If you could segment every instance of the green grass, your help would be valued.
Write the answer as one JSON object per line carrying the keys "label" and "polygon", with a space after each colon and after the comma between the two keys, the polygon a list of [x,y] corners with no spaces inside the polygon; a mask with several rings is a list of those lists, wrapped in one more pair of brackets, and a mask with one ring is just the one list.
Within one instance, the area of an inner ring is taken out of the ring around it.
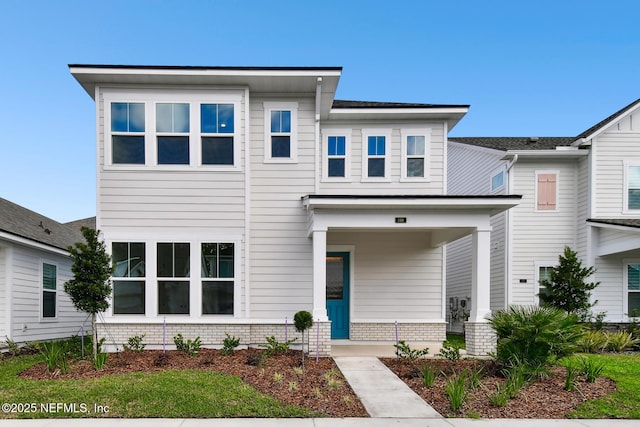
{"label": "green grass", "polygon": [[459,334],[447,333],[446,335],[446,339],[449,343],[454,344],[459,344],[461,349],[465,349],[466,345],[464,336]]}
{"label": "green grass", "polygon": [[[0,411],[0,418],[96,417],[100,416],[136,418],[141,417],[188,418],[247,417],[306,417],[319,415],[305,409],[285,404],[259,392],[244,383],[237,377],[214,372],[194,370],[171,370],[154,373],[139,373],[108,375],[97,379],[75,380],[26,380],[16,376],[19,372],[42,360],[41,356],[24,356],[0,361],[0,403],[36,403],[36,413],[8,414]],[[40,404],[54,403],[86,405],[87,411],[47,413],[41,410]],[[107,414],[94,413],[94,404],[109,408]]]}
{"label": "green grass", "polygon": [[602,375],[613,379],[617,384],[617,391],[602,398],[584,403],[576,410],[568,415],[572,418],[609,418],[640,419],[640,354],[592,354],[584,356],[605,364]]}

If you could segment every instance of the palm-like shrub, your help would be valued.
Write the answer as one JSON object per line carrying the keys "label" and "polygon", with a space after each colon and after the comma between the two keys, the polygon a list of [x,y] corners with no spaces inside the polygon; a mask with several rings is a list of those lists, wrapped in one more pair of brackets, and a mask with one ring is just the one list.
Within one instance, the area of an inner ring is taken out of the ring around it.
{"label": "palm-like shrub", "polygon": [[555,358],[561,358],[576,351],[578,341],[583,334],[582,328],[578,323],[578,316],[552,307],[524,306],[511,306],[508,310],[494,312],[488,319],[497,336],[497,348],[496,357],[498,361],[508,366],[523,364],[531,368],[541,367],[548,364]]}

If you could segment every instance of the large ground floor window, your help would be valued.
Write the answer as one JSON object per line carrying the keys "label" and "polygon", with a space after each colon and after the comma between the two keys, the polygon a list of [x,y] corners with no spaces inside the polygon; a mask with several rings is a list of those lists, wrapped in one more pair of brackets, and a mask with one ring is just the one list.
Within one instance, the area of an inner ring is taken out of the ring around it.
{"label": "large ground floor window", "polygon": [[625,269],[627,297],[627,315],[630,317],[635,317],[640,316],[640,262],[636,263],[627,263]]}

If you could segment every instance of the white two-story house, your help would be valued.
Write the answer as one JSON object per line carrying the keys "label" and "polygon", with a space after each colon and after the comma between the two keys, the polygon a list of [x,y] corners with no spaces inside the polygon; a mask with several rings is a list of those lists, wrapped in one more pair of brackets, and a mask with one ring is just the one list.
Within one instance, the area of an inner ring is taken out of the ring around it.
{"label": "white two-story house", "polygon": [[[449,194],[521,194],[523,199],[518,206],[492,218],[491,253],[491,309],[503,309],[511,304],[530,305],[538,303],[539,281],[547,277],[566,245],[577,251],[584,265],[595,266],[597,272],[588,280],[601,282],[592,293],[595,302],[594,313],[605,312],[607,322],[627,322],[634,309],[640,310],[640,100],[629,105],[577,136],[564,138],[451,138],[449,142],[449,173],[448,186]],[[471,242],[464,238],[447,246],[447,286],[448,320],[452,330],[461,330],[466,311],[474,305],[467,268],[470,263]],[[466,309],[460,308],[464,300]]]}
{"label": "white two-story house", "polygon": [[70,72],[96,102],[97,156],[97,222],[115,263],[112,304],[97,327],[108,344],[122,344],[131,336],[145,334],[145,342],[151,346],[166,345],[177,332],[191,338],[199,335],[205,345],[220,345],[226,333],[240,337],[243,344],[263,343],[272,334],[280,340],[293,336],[292,318],[297,311],[310,310],[315,321],[310,350],[328,356],[334,341],[393,343],[397,337],[412,342],[442,343],[446,329],[446,244],[467,235],[473,243],[468,271],[474,305],[467,328],[470,353],[484,354],[491,345],[485,315],[490,311],[490,218],[518,204],[520,196],[447,194],[447,134],[465,114],[469,106],[345,101],[334,100],[342,69],[338,67],[187,67],[71,65]]}

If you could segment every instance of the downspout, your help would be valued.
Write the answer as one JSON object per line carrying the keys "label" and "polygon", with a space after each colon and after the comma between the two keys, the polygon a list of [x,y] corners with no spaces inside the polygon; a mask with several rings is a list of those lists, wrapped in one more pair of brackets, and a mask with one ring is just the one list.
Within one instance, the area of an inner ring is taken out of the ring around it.
{"label": "downspout", "polygon": [[315,171],[314,182],[315,186],[314,191],[315,194],[319,194],[320,186],[320,179],[321,173],[320,166],[321,162],[320,139],[320,121],[321,101],[322,77],[317,77],[316,95],[315,104]]}
{"label": "downspout", "polygon": [[12,245],[8,245],[5,250],[5,291],[5,321],[6,327],[5,332],[6,338],[10,340],[13,339],[13,335],[12,331],[13,323],[12,300],[13,296],[12,294],[13,280],[13,249]]}
{"label": "downspout", "polygon": [[244,154],[245,160],[244,164],[245,184],[245,189],[244,193],[245,199],[245,207],[244,254],[244,287],[245,309],[244,317],[249,319],[250,315],[250,261],[251,257],[250,238],[250,227],[251,187],[250,173],[251,167],[251,160],[250,117],[250,95],[248,86],[244,91],[244,138]]}
{"label": "downspout", "polygon": [[[513,280],[512,273],[512,264],[511,266],[513,245],[512,238],[512,222],[511,209],[508,209],[505,213],[506,216],[505,221],[505,243],[505,282],[505,310],[511,303],[511,288]],[[518,160],[518,154],[515,154],[512,160],[508,164],[506,169],[507,189],[508,194],[513,193],[513,181],[512,176],[510,173],[513,167]]]}

